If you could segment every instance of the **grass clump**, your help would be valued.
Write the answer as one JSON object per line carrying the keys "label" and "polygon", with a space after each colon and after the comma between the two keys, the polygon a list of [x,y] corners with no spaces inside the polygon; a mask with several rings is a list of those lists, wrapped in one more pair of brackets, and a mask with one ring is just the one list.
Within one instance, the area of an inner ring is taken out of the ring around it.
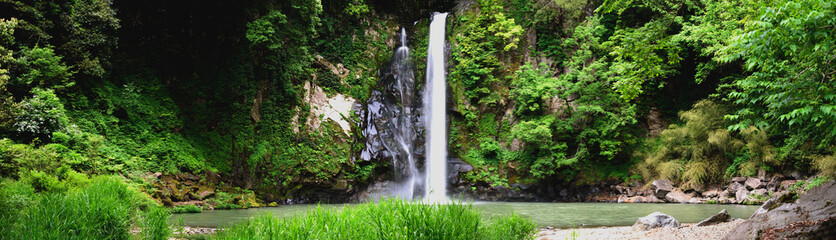
{"label": "grass clump", "polygon": [[280,218],[267,214],[259,216],[219,232],[216,239],[532,239],[536,226],[531,220],[517,215],[509,215],[483,220],[479,212],[473,209],[470,204],[455,203],[451,204],[423,204],[391,199],[379,202],[346,207],[342,209],[332,209],[316,208],[303,215],[297,215],[285,218]]}
{"label": "grass clump", "polygon": [[175,207],[171,209],[171,212],[176,214],[183,213],[201,213],[202,211],[203,210],[199,207],[195,205],[186,205],[182,206],[175,206]]}
{"label": "grass clump", "polygon": [[[37,193],[33,187],[20,181],[4,181],[4,185],[0,187],[0,210],[0,219],[3,223],[0,233],[0,239],[131,239],[137,237],[141,239],[166,239],[170,234],[170,229],[167,221],[170,214],[167,209],[157,206],[147,197],[115,177],[102,176],[91,179],[89,185],[60,192],[49,192]],[[134,227],[138,227],[142,233],[135,237],[129,230]]]}

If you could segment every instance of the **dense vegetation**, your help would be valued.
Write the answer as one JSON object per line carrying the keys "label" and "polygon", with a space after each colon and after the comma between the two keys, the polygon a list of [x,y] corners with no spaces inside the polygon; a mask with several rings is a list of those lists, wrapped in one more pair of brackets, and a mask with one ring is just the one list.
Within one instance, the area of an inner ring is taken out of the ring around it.
{"label": "dense vegetation", "polygon": [[[26,184],[39,196],[26,201],[35,207],[42,202],[74,198],[86,185],[75,182],[97,175],[120,174],[144,192],[159,193],[156,175],[219,173],[219,185],[250,196],[249,201],[220,191],[210,202],[229,207],[253,206],[252,193],[269,202],[302,198],[347,201],[347,196],[390,171],[389,161],[361,161],[356,156],[363,148],[358,112],[341,116],[352,126],[345,130],[334,120],[315,114],[311,96],[320,91],[326,96],[365,102],[378,83],[378,69],[391,55],[399,25],[408,27],[419,73],[423,73],[428,19],[388,7],[389,1],[339,0],[310,0],[191,3],[148,0],[121,2],[106,0],[60,1],[8,1],[0,2],[0,177],[10,184]],[[449,21],[451,110],[450,153],[475,167],[463,177],[472,186],[509,186],[513,184],[578,184],[610,179],[624,180],[667,178],[692,186],[721,182],[731,176],[797,171],[808,174],[836,175],[836,121],[834,72],[836,12],[831,0],[777,0],[752,2],[737,0],[659,1],[627,0],[486,0],[464,1],[453,9],[453,1],[401,1],[396,4],[423,14],[434,10],[453,12]]]}
{"label": "dense vegetation", "polygon": [[515,215],[497,216],[487,220],[483,219],[480,213],[467,204],[458,203],[444,204],[424,204],[390,199],[379,202],[345,207],[341,209],[332,209],[316,208],[304,214],[285,218],[278,218],[268,214],[262,215],[233,226],[217,234],[216,239],[533,239],[536,226],[531,220]]}

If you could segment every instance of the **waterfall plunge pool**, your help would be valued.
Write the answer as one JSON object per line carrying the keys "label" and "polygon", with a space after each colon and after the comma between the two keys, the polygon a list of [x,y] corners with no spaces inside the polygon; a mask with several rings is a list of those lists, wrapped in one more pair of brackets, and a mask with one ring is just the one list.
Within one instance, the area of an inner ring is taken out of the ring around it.
{"label": "waterfall plunge pool", "polygon": [[[513,212],[530,218],[537,224],[542,227],[548,226],[562,228],[578,227],[617,226],[629,226],[635,223],[636,219],[657,211],[670,215],[682,223],[696,223],[726,209],[732,218],[747,218],[760,206],[743,205],[691,204],[637,203],[549,203],[527,202],[473,202],[473,208],[481,212],[484,218]],[[285,205],[277,207],[269,207],[248,209],[203,211],[203,213],[183,214],[174,214],[171,221],[178,222],[181,217],[185,226],[200,227],[222,227],[242,221],[250,217],[265,213],[269,213],[279,217],[297,214],[302,214],[318,206],[325,208],[341,208],[350,204],[301,204],[297,205]]]}

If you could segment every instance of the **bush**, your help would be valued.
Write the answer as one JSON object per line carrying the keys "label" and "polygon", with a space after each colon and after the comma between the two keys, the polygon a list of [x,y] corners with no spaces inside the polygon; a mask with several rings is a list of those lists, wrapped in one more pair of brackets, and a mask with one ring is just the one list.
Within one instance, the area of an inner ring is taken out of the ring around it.
{"label": "bush", "polygon": [[429,204],[415,203],[399,200],[384,200],[378,203],[370,203],[354,206],[347,206],[340,210],[317,208],[304,214],[285,218],[278,218],[268,214],[259,216],[231,227],[218,233],[217,239],[418,239],[531,239],[536,228],[531,220],[515,215],[492,218],[489,222],[481,219],[481,215],[468,204],[457,203],[447,204]]}
{"label": "bush", "polygon": [[70,123],[63,105],[55,94],[53,90],[49,89],[45,90],[36,87],[32,91],[33,96],[23,101],[20,107],[20,111],[17,115],[13,126],[18,133],[30,137],[35,138],[50,139],[51,133],[60,130]]}

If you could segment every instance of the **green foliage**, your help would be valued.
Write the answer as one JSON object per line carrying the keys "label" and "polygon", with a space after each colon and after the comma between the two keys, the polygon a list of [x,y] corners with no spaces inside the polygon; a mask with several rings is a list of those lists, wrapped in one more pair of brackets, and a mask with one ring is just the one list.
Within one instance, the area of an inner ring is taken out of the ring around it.
{"label": "green foliage", "polygon": [[751,74],[730,84],[731,91],[727,96],[741,109],[728,117],[736,123],[729,128],[732,130],[740,130],[752,126],[789,135],[818,143],[819,148],[827,148],[836,137],[836,130],[831,125],[836,119],[836,113],[833,109],[836,98],[836,86],[833,79],[836,42],[833,36],[836,32],[836,13],[833,2],[820,0],[787,0],[757,5],[757,11],[751,13],[744,18],[745,28],[730,40],[728,45],[717,58],[722,62],[743,61],[744,66]]}
{"label": "green foliage", "polygon": [[35,87],[32,91],[33,96],[23,101],[19,107],[19,111],[16,115],[14,126],[16,131],[20,134],[34,138],[50,139],[52,133],[61,130],[69,125],[69,120],[63,105],[55,94],[53,90],[45,90]]}
{"label": "green foliage", "polygon": [[536,228],[532,221],[516,215],[496,217],[488,221],[482,220],[480,214],[468,204],[457,203],[447,204],[431,204],[413,203],[400,200],[384,200],[377,203],[370,203],[354,206],[347,206],[339,210],[318,208],[309,211],[303,215],[298,215],[281,219],[268,214],[259,216],[219,232],[216,239],[252,239],[267,238],[290,239],[458,239],[531,239]]}
{"label": "green foliage", "polygon": [[525,65],[521,67],[511,85],[513,87],[511,94],[515,103],[515,115],[525,115],[529,114],[534,115],[542,114],[544,107],[548,105],[551,99],[558,91],[557,80],[549,76],[547,72],[548,68],[545,64],[541,64],[540,69],[534,69],[529,65]]}
{"label": "green foliage", "polygon": [[40,87],[58,88],[69,87],[75,84],[71,80],[73,72],[62,61],[62,57],[55,54],[51,47],[42,48],[37,46],[31,49],[24,48],[22,56],[18,57],[16,64],[18,68],[25,70],[19,73],[19,78],[13,78],[10,85],[15,86],[31,87],[35,86]]}
{"label": "green foliage", "polygon": [[516,24],[514,19],[506,17],[502,10],[502,2],[495,0],[480,0],[478,3],[480,11],[466,13],[458,17],[454,25],[456,33],[453,38],[455,44],[453,50],[453,58],[454,64],[450,73],[450,81],[462,88],[453,88],[453,94],[463,96],[466,101],[487,105],[493,105],[499,102],[501,95],[491,89],[497,88],[501,78],[496,77],[504,75],[501,60],[506,56],[513,56],[513,52],[518,48],[518,43],[523,31],[522,27]]}
{"label": "green foliage", "polygon": [[720,182],[724,176],[728,177],[735,176],[739,174],[751,176],[760,168],[769,165],[775,166],[780,164],[776,157],[776,152],[765,132],[754,128],[747,129],[738,134],[725,130],[726,123],[723,117],[727,111],[724,106],[708,100],[704,100],[696,103],[691,110],[680,113],[680,118],[686,123],[682,126],[674,125],[660,134],[661,144],[658,148],[647,151],[644,156],[644,162],[638,166],[646,180],[662,178],[678,181],[691,185],[697,185]]}

